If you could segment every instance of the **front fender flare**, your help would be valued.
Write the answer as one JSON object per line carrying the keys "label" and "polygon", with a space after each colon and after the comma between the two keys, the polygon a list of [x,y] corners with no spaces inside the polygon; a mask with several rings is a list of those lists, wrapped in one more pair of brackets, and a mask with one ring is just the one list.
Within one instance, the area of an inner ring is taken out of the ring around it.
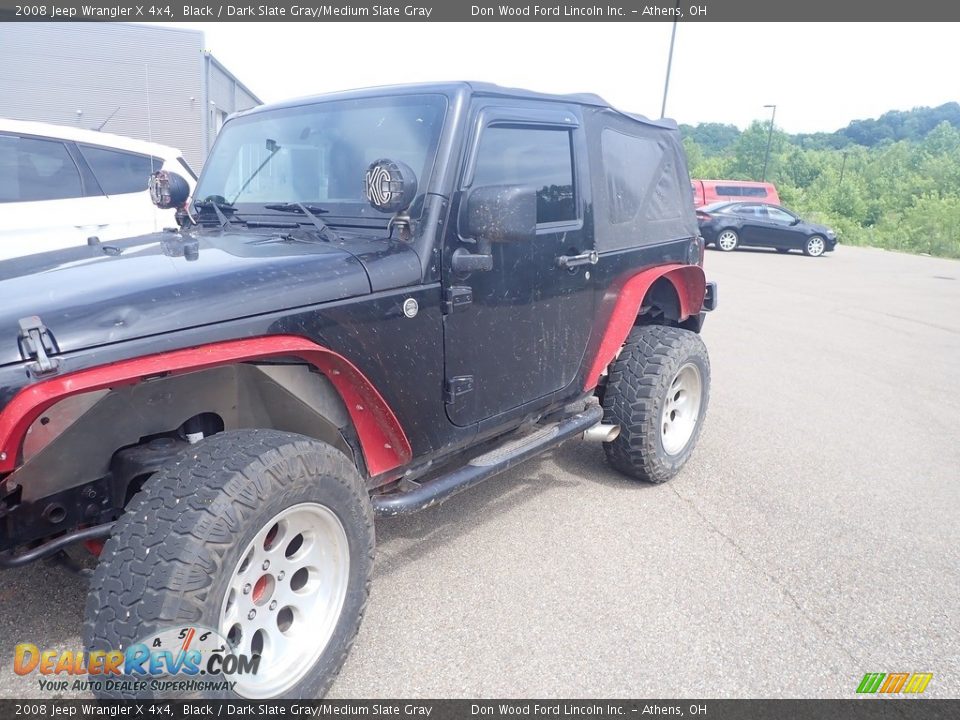
{"label": "front fender flare", "polygon": [[229,363],[276,357],[296,357],[316,367],[330,380],[342,398],[356,430],[370,476],[377,476],[407,464],[412,458],[411,446],[395,414],[368,378],[346,358],[305,338],[289,335],[274,335],[222,342],[136,358],[87,369],[41,381],[22,389],[0,413],[0,473],[14,470],[25,433],[32,423],[47,409],[64,398],[85,392],[134,384],[154,376],[191,372]]}

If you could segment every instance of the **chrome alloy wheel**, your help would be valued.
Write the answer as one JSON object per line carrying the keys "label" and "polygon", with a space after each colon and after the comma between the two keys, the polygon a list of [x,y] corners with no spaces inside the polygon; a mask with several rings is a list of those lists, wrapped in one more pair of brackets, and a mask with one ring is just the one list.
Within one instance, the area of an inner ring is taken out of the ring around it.
{"label": "chrome alloy wheel", "polygon": [[725,230],[720,233],[717,239],[717,243],[721,250],[728,252],[734,250],[738,243],[738,236],[733,230]]}
{"label": "chrome alloy wheel", "polygon": [[232,575],[221,607],[219,629],[237,653],[261,657],[257,674],[235,674],[237,694],[250,698],[278,697],[291,688],[312,668],[332,637],[346,597],[350,567],[349,540],[340,519],[325,505],[309,502],[292,506],[275,515],[257,534],[244,551]]}
{"label": "chrome alloy wheel", "polygon": [[694,433],[699,418],[702,395],[702,378],[698,367],[692,363],[687,363],[681,367],[671,382],[661,416],[661,443],[666,454],[674,456],[684,450]]}
{"label": "chrome alloy wheel", "polygon": [[807,242],[806,251],[807,249],[807,254],[813,257],[817,257],[823,254],[825,250],[825,241],[819,236],[812,236]]}

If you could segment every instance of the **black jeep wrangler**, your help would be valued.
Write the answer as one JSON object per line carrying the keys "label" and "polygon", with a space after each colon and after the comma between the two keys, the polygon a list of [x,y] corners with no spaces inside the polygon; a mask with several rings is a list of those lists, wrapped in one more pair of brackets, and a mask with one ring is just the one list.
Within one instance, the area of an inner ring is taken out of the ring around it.
{"label": "black jeep wrangler", "polygon": [[[603,442],[611,466],[637,480],[659,483],[678,473],[697,442],[708,403],[711,366],[698,330],[717,297],[702,269],[703,255],[677,126],[620,112],[594,95],[550,96],[471,82],[348,92],[257,108],[225,123],[193,195],[175,173],[155,173],[149,189],[159,207],[178,207],[179,229],[0,262],[0,431],[0,567],[16,567],[82,542],[100,559],[92,576],[83,632],[88,659],[109,674],[130,673],[129,661],[103,664],[103,657],[143,643],[184,653],[233,654],[256,671],[236,674],[227,695],[251,698],[322,696],[334,679],[359,628],[374,567],[374,517],[417,512],[573,437]],[[117,688],[103,695],[150,694]]]}

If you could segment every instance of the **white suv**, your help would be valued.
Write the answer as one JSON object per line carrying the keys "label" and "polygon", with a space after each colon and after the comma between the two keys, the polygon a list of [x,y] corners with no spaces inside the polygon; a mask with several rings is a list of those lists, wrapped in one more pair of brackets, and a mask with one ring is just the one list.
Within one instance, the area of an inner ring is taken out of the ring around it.
{"label": "white suv", "polygon": [[153,170],[173,170],[186,178],[192,190],[196,177],[177,149],[105,133],[49,124],[0,119],[0,260],[85,244],[91,235],[106,241],[157,231],[176,224],[173,210],[159,210],[152,205],[147,189],[148,179]]}

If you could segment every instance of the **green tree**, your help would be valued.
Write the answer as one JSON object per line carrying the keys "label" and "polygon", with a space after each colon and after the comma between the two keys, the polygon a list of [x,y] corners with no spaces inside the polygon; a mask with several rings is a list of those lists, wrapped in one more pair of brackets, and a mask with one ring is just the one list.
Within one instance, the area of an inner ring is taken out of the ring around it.
{"label": "green tree", "polygon": [[[731,169],[733,173],[731,179],[760,180],[762,175],[766,156],[770,127],[768,122],[754,121],[739,137],[733,148],[734,160]],[[770,143],[770,159],[767,170],[767,178],[774,177],[778,163],[777,156],[781,153],[787,142],[787,136],[781,131],[774,129]]]}

